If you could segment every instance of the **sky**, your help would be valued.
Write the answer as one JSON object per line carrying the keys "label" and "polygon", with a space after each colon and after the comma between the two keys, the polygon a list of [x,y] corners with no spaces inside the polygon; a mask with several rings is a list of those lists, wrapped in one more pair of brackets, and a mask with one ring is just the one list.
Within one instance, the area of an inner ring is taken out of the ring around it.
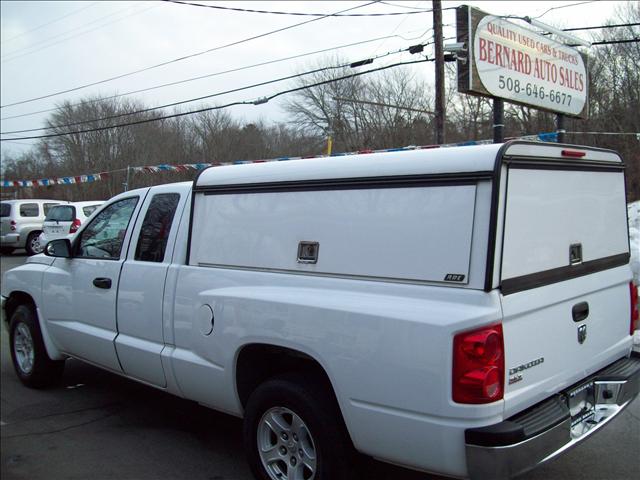
{"label": "sky", "polygon": [[[386,2],[350,1],[221,1],[187,0],[193,3],[247,9],[330,14],[350,9],[348,13],[377,13],[402,12],[402,15],[328,18],[254,13],[215,9],[162,1],[0,1],[0,132],[42,127],[50,112],[34,113],[52,109],[64,101],[78,102],[90,97],[115,95],[164,84],[358,42],[367,43],[235,72],[221,74],[189,82],[122,97],[141,101],[147,106],[156,106],[224,91],[298,73],[322,66],[352,62],[398,50],[432,39],[432,13],[410,13],[431,8],[431,1],[392,1]],[[569,1],[486,1],[454,2],[443,1],[443,9],[468,4],[495,15],[530,16],[560,28],[602,25],[626,2],[614,1],[583,2]],[[265,104],[230,107],[227,112],[240,121],[282,122],[286,120],[283,104],[284,96]],[[293,87],[293,81],[289,80],[181,106],[187,108],[256,99]],[[0,143],[0,154],[16,155],[29,149],[33,140]],[[433,82],[433,63],[402,67],[407,73]],[[370,68],[403,61],[416,60],[416,56],[404,52],[377,59]],[[444,37],[455,37],[455,10],[443,10]],[[126,74],[121,78],[58,95],[49,95]],[[226,45],[286,27],[292,28],[231,46]],[[161,66],[156,65],[191,55],[195,56]],[[589,32],[574,32],[578,36],[589,40]],[[41,131],[3,137],[38,135]],[[155,67],[132,75],[125,75],[148,67]],[[10,105],[43,96],[47,98]],[[430,47],[425,53],[432,56]]]}

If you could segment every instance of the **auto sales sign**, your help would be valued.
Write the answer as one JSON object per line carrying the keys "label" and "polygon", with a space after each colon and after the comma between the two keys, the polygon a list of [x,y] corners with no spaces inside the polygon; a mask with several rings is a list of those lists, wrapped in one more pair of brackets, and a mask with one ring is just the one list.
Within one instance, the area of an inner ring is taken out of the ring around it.
{"label": "auto sales sign", "polygon": [[504,19],[467,6],[457,8],[457,41],[467,45],[467,58],[458,58],[458,88],[460,92],[501,98],[514,103],[577,117],[586,118],[588,110],[588,76],[584,58],[577,50]]}

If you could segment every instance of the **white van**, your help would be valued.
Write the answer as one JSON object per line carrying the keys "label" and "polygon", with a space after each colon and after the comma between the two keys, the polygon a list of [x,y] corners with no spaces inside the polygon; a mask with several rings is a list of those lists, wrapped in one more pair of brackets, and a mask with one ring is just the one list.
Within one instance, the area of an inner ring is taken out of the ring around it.
{"label": "white van", "polygon": [[49,241],[67,236],[75,233],[79,228],[93,213],[105,201],[84,201],[55,206],[49,210],[44,221],[42,231],[38,239],[38,245],[35,250],[40,253]]}

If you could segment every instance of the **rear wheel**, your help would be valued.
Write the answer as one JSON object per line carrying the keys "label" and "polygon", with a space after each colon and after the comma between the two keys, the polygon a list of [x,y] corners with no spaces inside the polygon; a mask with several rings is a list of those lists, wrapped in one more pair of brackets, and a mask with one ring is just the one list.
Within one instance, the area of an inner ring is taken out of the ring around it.
{"label": "rear wheel", "polygon": [[20,305],[12,314],[9,327],[12,362],[17,375],[24,385],[34,388],[41,388],[52,385],[58,382],[64,370],[64,360],[58,361],[51,360],[46,351],[37,319],[32,307],[25,305]]}
{"label": "rear wheel", "polygon": [[43,252],[43,246],[41,246],[39,240],[39,236],[41,232],[37,231],[36,232],[32,232],[28,235],[25,246],[25,249],[28,255],[34,255]]}
{"label": "rear wheel", "polygon": [[333,394],[320,384],[300,375],[290,374],[268,380],[253,392],[247,404],[244,425],[244,441],[250,466],[256,478],[263,480],[346,480],[351,478],[354,450],[345,428]]}

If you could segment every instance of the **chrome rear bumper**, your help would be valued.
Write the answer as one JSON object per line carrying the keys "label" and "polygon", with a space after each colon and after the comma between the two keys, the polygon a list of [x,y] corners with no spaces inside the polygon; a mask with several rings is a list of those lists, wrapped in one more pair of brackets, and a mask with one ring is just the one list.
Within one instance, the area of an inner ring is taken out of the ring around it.
{"label": "chrome rear bumper", "polygon": [[569,389],[542,402],[519,414],[498,424],[475,429],[469,429],[465,431],[467,465],[469,476],[472,480],[499,480],[511,478],[527,471],[563,453],[599,430],[620,413],[640,392],[640,355],[634,352],[631,357],[619,360]]}

